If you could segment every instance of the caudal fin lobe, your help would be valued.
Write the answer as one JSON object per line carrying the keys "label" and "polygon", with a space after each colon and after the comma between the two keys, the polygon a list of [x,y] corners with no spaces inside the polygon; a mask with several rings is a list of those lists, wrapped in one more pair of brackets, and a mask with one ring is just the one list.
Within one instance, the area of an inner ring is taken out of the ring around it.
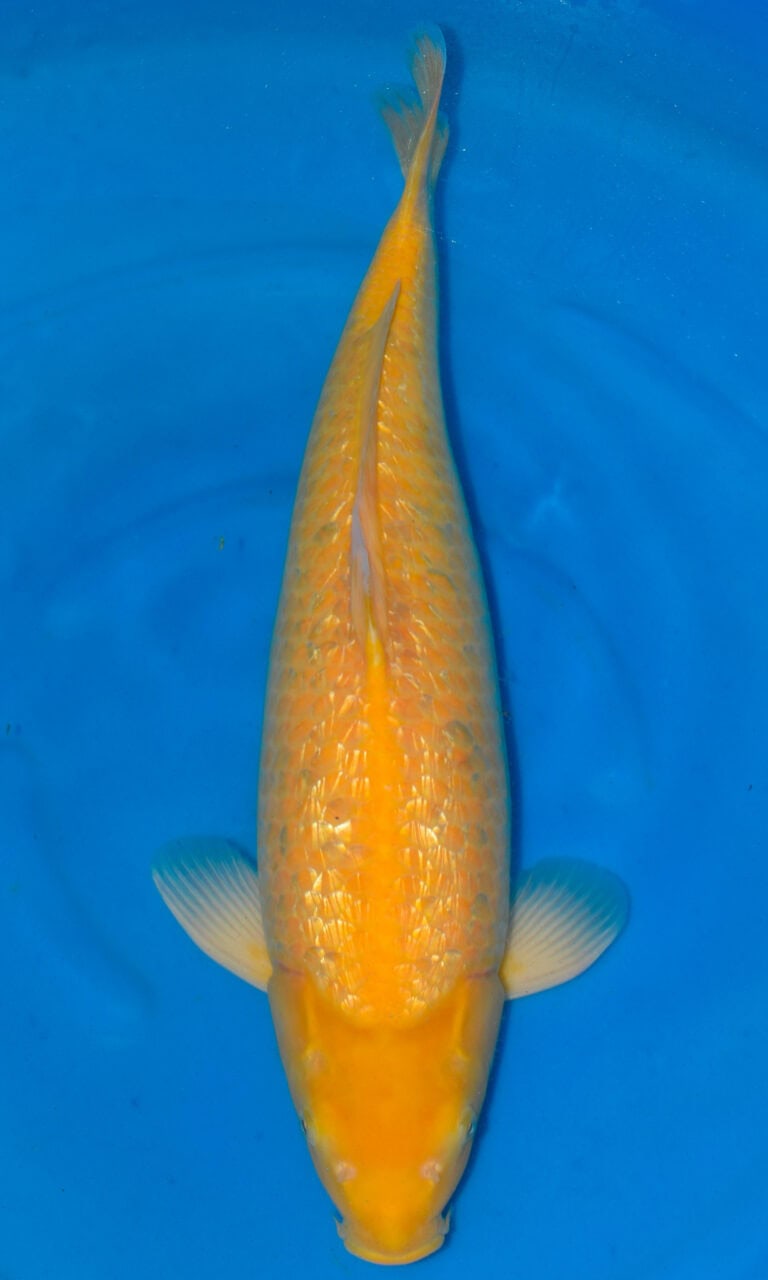
{"label": "caudal fin lobe", "polygon": [[407,187],[429,190],[434,185],[447,145],[449,133],[447,121],[438,110],[446,63],[445,41],[439,29],[434,27],[416,34],[411,59],[411,69],[417,92],[392,90],[385,92],[382,100],[381,113],[390,131]]}

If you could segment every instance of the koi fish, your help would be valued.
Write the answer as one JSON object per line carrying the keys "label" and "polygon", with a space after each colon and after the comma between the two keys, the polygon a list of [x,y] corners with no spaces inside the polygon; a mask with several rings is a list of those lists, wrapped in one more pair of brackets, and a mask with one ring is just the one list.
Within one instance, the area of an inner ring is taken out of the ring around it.
{"label": "koi fish", "polygon": [[432,194],[449,134],[439,109],[446,50],[439,31],[417,36],[411,65],[417,94],[390,95],[382,106],[404,174],[404,188],[350,312],[315,414],[299,482],[270,661],[258,796],[258,869],[228,842],[177,842],[154,867],[155,882],[172,913],[206,954],[267,993],[281,1057],[317,1172],[342,1217],[338,1230],[351,1253],[376,1263],[410,1263],[440,1248],[448,1227],[445,1211],[466,1166],[483,1100],[505,999],[557,985],[585,970],[619,933],[627,913],[627,894],[618,878],[589,864],[557,859],[541,863],[525,875],[509,905],[509,788],[493,642],[480,566],[445,427],[438,367],[436,254]]}

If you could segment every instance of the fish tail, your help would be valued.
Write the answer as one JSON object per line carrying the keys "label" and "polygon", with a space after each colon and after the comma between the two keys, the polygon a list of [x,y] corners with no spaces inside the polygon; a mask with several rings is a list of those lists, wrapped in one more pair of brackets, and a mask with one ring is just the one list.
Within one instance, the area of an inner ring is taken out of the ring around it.
{"label": "fish tail", "polygon": [[416,33],[411,58],[411,69],[417,92],[385,91],[381,103],[381,113],[390,131],[406,183],[406,190],[429,191],[433,186],[446,150],[449,133],[447,121],[438,109],[446,65],[445,41],[439,28],[431,27]]}

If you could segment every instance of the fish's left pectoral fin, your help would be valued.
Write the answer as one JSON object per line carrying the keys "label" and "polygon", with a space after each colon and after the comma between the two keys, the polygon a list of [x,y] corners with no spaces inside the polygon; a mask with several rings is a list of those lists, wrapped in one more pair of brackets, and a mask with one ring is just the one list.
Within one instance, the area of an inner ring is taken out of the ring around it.
{"label": "fish's left pectoral fin", "polygon": [[256,987],[265,990],[271,974],[271,968],[264,937],[260,889],[255,866],[235,845],[223,839],[195,838],[173,841],[160,850],[152,869],[153,880],[167,906],[190,937],[210,958]]}
{"label": "fish's left pectoral fin", "polygon": [[507,948],[499,973],[508,998],[517,998],[559,985],[579,975],[592,965],[621,932],[628,916],[629,898],[626,888],[618,876],[598,866],[578,860],[553,858],[542,861],[523,875],[512,902]]}

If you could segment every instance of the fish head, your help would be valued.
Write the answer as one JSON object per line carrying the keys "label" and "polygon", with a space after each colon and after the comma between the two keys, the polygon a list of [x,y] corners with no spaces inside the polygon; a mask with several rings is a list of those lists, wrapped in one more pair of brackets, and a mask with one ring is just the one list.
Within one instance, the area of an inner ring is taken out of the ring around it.
{"label": "fish head", "polygon": [[331,1004],[306,976],[276,972],[268,991],[280,1047],[293,1098],[319,1176],[343,1218],[338,1228],[347,1248],[359,1257],[377,1263],[408,1263],[440,1248],[449,1225],[444,1210],[466,1167],[484,1095],[504,998],[497,974],[463,979],[435,1006],[408,1020],[355,1020]]}

